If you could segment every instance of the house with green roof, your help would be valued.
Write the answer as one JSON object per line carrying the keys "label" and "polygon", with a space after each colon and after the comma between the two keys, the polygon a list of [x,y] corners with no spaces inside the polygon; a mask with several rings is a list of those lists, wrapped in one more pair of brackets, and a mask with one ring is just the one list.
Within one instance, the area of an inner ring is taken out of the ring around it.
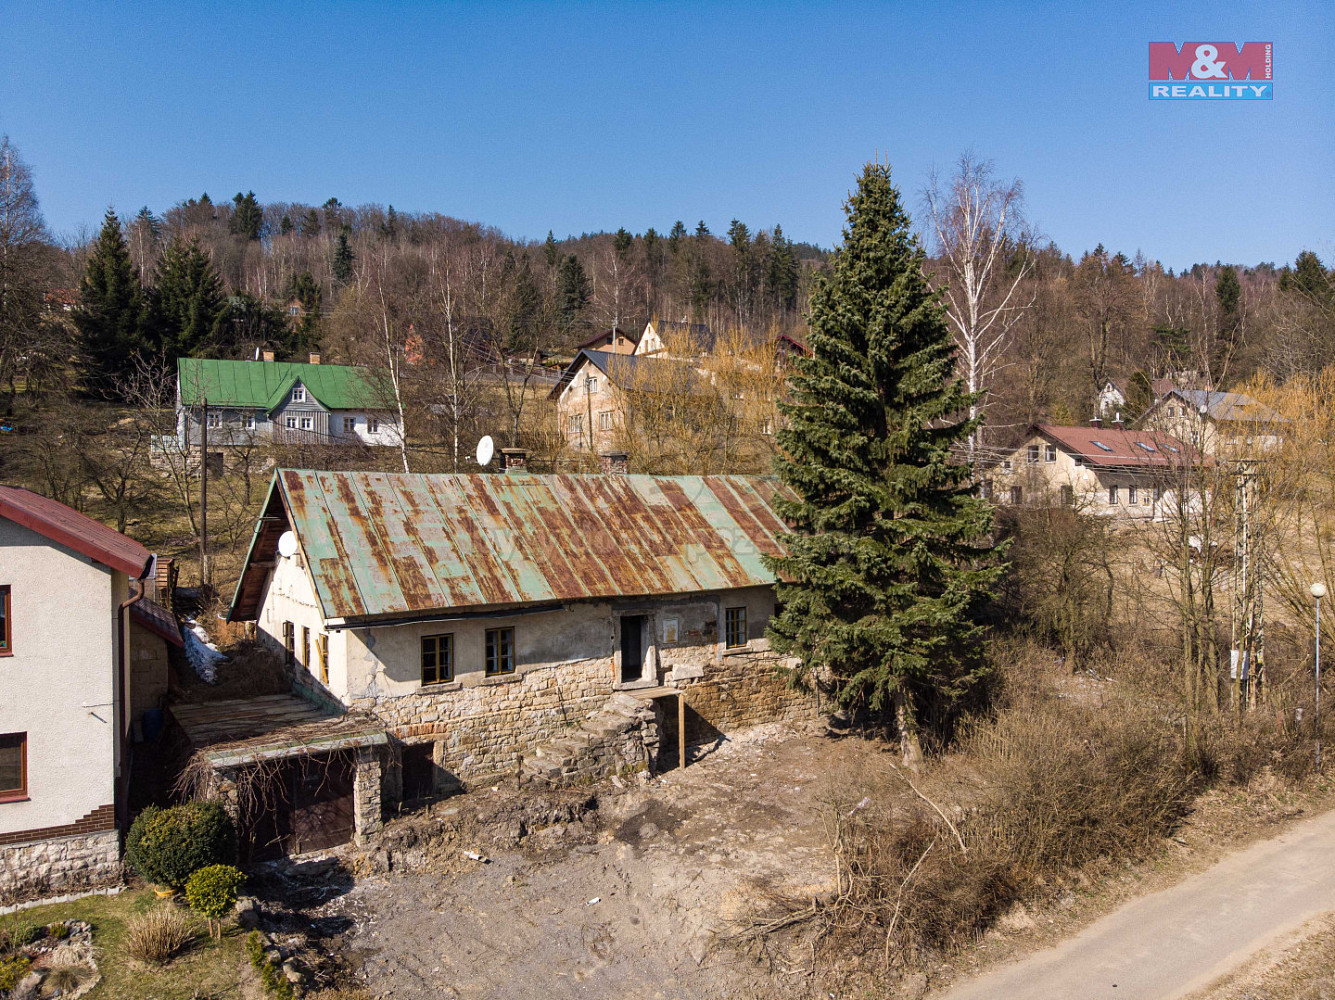
{"label": "house with green roof", "polygon": [[322,364],[317,354],[306,363],[267,360],[243,361],[190,358],[178,358],[177,403],[177,429],[184,446],[200,445],[203,426],[207,423],[209,448],[239,447],[272,442],[290,444],[357,444],[371,446],[399,446],[402,428],[388,380],[367,368]]}

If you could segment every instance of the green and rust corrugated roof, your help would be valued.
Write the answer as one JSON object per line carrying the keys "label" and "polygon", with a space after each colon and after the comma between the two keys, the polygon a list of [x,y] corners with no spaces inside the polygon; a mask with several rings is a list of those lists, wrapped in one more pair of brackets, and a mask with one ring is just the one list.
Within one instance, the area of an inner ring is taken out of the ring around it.
{"label": "green and rust corrugated roof", "polygon": [[182,404],[197,405],[204,399],[211,405],[259,408],[271,411],[281,404],[299,380],[315,400],[331,410],[369,409],[386,408],[389,404],[385,388],[370,369],[347,366],[285,362],[218,360],[211,359],[179,358],[178,375]]}
{"label": "green and rust corrugated roof", "polygon": [[289,527],[297,534],[326,621],[395,618],[482,607],[515,607],[552,602],[706,592],[774,583],[761,555],[781,553],[778,538],[787,529],[773,507],[781,486],[771,478],[739,476],[557,475],[512,474],[422,475],[284,469],[277,473],[228,617],[232,620],[254,620],[280,533]]}

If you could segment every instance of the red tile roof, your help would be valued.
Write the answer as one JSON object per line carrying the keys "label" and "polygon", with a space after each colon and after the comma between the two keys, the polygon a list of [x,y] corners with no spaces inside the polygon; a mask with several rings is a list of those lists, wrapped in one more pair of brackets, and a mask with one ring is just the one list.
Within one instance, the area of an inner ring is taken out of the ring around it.
{"label": "red tile roof", "polygon": [[131,617],[142,626],[175,646],[180,647],[184,645],[178,621],[172,612],[147,597],[131,605]]}
{"label": "red tile roof", "polygon": [[1110,467],[1147,467],[1166,466],[1198,461],[1199,457],[1192,447],[1167,434],[1148,431],[1138,431],[1106,427],[1036,424],[1033,430],[1047,438],[1088,465]]}
{"label": "red tile roof", "polygon": [[148,571],[152,553],[137,542],[107,526],[56,501],[19,487],[0,485],[0,516],[21,525],[77,552],[137,579]]}

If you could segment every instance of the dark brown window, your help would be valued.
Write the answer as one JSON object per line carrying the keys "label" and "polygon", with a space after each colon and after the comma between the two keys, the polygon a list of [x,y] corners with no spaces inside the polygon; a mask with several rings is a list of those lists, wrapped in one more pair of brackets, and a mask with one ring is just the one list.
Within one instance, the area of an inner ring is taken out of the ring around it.
{"label": "dark brown window", "polygon": [[452,681],[454,673],[453,646],[453,634],[448,634],[423,636],[421,640],[421,684],[428,685]]}
{"label": "dark brown window", "polygon": [[302,632],[301,661],[302,665],[308,667],[311,665],[310,652],[310,645],[311,633],[309,627],[303,627]]}
{"label": "dark brown window", "polygon": [[12,734],[0,734],[0,802],[27,799],[27,779],[26,768],[27,742],[26,733],[14,733]]}
{"label": "dark brown window", "polygon": [[322,633],[316,636],[317,655],[320,668],[320,677],[323,684],[329,684],[328,636]]}
{"label": "dark brown window", "polygon": [[745,606],[725,609],[725,648],[739,648],[747,645],[747,631],[746,610]]}
{"label": "dark brown window", "polygon": [[7,585],[0,588],[0,655],[12,655],[11,591],[10,587]]}
{"label": "dark brown window", "polygon": [[1020,505],[1023,501],[1023,489],[1019,486],[1012,486],[1009,490],[1009,502],[1014,505]]}
{"label": "dark brown window", "polygon": [[287,660],[290,664],[295,658],[295,626],[291,621],[283,623],[283,641],[287,656]]}
{"label": "dark brown window", "polygon": [[515,673],[514,643],[514,628],[500,628],[486,630],[485,655],[485,674],[489,676]]}
{"label": "dark brown window", "polygon": [[1108,503],[1111,505],[1115,505],[1119,504],[1119,489],[1118,485],[1110,485],[1108,491]]}
{"label": "dark brown window", "polygon": [[1073,486],[1069,485],[1060,485],[1060,492],[1061,504],[1068,506],[1072,506],[1074,502]]}

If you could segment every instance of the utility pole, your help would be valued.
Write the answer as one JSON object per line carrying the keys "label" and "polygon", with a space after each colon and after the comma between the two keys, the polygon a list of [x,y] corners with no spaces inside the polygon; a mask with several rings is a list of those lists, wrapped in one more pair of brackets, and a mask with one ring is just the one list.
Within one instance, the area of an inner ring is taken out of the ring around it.
{"label": "utility pole", "polygon": [[208,406],[206,396],[201,403],[200,455],[201,459],[200,518],[200,576],[201,598],[205,597],[204,592],[209,583],[208,560],[207,496],[208,480]]}
{"label": "utility pole", "polygon": [[1235,688],[1235,699],[1239,711],[1256,707],[1264,693],[1264,665],[1263,594],[1251,520],[1256,483],[1256,460],[1244,459],[1237,462],[1235,474],[1236,493],[1234,542],[1235,548],[1232,581],[1233,601],[1231,657]]}

